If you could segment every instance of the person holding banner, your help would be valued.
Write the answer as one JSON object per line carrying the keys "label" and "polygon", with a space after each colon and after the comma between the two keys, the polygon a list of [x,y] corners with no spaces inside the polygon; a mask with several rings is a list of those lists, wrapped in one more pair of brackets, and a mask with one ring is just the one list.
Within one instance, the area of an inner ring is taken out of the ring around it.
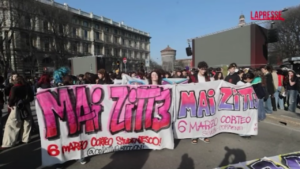
{"label": "person holding banner", "polygon": [[157,71],[152,71],[150,74],[149,80],[149,84],[152,85],[161,85],[162,83],[162,79],[160,73]]}
{"label": "person holding banner", "polygon": [[[213,77],[212,79],[208,74],[207,70],[208,68],[208,64],[205,62],[203,61],[198,63],[198,73],[197,73],[193,76],[191,76],[191,81],[194,83],[203,83],[213,81]],[[198,143],[198,139],[206,143],[208,143],[211,141],[207,138],[192,138],[192,144],[196,144]]]}
{"label": "person holding banner", "polygon": [[231,63],[228,68],[229,73],[226,77],[225,80],[226,81],[228,82],[236,85],[241,79],[241,78],[237,72],[236,73],[237,65],[236,63]]}
{"label": "person holding banner", "polygon": [[98,76],[99,80],[98,80],[97,84],[113,84],[112,80],[110,78],[108,73],[103,69],[99,69],[98,72]]}

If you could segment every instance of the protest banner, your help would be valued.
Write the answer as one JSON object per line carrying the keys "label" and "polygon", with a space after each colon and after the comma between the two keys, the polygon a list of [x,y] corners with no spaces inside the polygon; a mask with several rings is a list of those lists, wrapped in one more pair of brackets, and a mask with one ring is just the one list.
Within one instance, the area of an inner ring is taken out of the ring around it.
{"label": "protest banner", "polygon": [[163,78],[162,81],[162,85],[173,84],[187,84],[188,83],[188,79],[184,78]]}
{"label": "protest banner", "polygon": [[36,108],[38,119],[40,132],[42,152],[42,164],[46,166],[64,162],[69,160],[106,153],[118,151],[146,149],[162,149],[164,148],[173,149],[174,145],[172,128],[173,110],[173,100],[172,93],[175,86],[168,85],[158,86],[110,85],[77,85],[75,86],[66,86],[57,88],[45,89],[39,89],[37,93]]}
{"label": "protest banner", "polygon": [[207,83],[181,84],[176,86],[175,93],[175,115],[174,113],[175,122],[173,123],[174,137],[181,139],[187,138],[210,137],[222,132],[228,132],[247,135],[257,135],[257,101],[258,101],[255,93],[251,85],[236,86],[224,81],[214,81]]}
{"label": "protest banner", "polygon": [[294,152],[292,153],[284,154],[276,156],[270,157],[266,157],[259,159],[249,161],[245,162],[242,162],[238,164],[234,164],[214,169],[296,169],[300,168],[300,152]]}
{"label": "protest banner", "polygon": [[125,74],[122,74],[122,82],[123,84],[134,85],[148,85],[149,83],[147,79],[140,79],[135,77],[131,77]]}

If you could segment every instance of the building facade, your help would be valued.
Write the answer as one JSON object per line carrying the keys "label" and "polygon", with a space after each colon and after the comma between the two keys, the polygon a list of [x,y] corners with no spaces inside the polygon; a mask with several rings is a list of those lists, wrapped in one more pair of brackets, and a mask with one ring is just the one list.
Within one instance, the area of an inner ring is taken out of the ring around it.
{"label": "building facade", "polygon": [[175,62],[175,68],[178,69],[185,69],[187,67],[191,68],[192,67],[191,62],[192,64],[192,59],[177,59]]}
{"label": "building facade", "polygon": [[167,48],[166,48],[162,50],[161,49],[162,65],[163,69],[167,71],[174,71],[175,69],[176,52],[177,51],[171,48],[172,47],[167,46]]}
{"label": "building facade", "polygon": [[[124,66],[122,62],[124,57],[128,58],[126,66],[128,71],[136,69],[141,63],[145,63],[145,59],[150,59],[150,34],[125,25],[123,22],[116,22],[111,19],[85,12],[71,7],[66,4],[62,4],[58,3],[53,0],[36,0],[41,4],[53,10],[67,12],[71,17],[72,21],[65,24],[61,22],[56,31],[61,33],[55,34],[51,18],[39,17],[40,16],[23,18],[24,23],[28,26],[13,24],[1,25],[2,33],[2,37],[8,36],[9,33],[12,38],[9,42],[3,41],[4,53],[9,58],[9,64],[10,68],[24,74],[32,73],[31,74],[41,73],[45,69],[61,66],[68,66],[67,62],[68,58],[81,56],[100,55],[106,60],[105,68],[112,71],[117,62],[121,63],[121,70]],[[7,16],[12,16],[13,9],[8,2],[0,6],[3,13],[7,12]],[[24,44],[30,44],[30,51],[26,46],[24,49]],[[60,48],[58,43],[61,43]]]}

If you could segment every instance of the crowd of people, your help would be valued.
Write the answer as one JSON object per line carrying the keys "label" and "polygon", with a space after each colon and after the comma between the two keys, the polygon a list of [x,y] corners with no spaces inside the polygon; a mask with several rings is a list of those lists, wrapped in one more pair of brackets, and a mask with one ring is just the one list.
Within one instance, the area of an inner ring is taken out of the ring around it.
{"label": "crowd of people", "polygon": [[[142,71],[127,73],[131,77],[147,80],[149,85],[161,85],[162,78],[187,78],[189,83],[203,83],[218,80],[223,80],[236,85],[252,84],[258,99],[258,120],[261,121],[265,119],[267,113],[271,113],[278,110],[276,109],[287,110],[291,112],[296,112],[300,89],[297,74],[292,70],[285,70],[279,69],[275,70],[272,66],[266,65],[259,68],[239,68],[237,64],[233,63],[229,65],[227,71],[222,68],[209,68],[208,63],[204,62],[199,62],[196,69],[187,70],[187,69],[170,72],[162,70],[155,70],[149,73]],[[38,88],[49,88],[69,85],[86,84],[96,84],[105,85],[114,84],[115,79],[122,79],[122,73],[118,69],[114,72],[108,72],[104,69],[98,70],[97,74],[88,72],[75,76],[70,74],[69,68],[62,67],[51,74],[45,73],[38,78],[26,80],[15,72],[11,73],[6,80],[0,76],[0,83],[3,92],[0,92],[0,106],[2,110],[6,101],[9,113],[6,120],[1,120],[2,116],[2,111],[0,111],[0,137],[2,145],[1,149],[11,147],[21,142],[28,143],[32,130],[38,130],[34,123],[30,108],[30,104],[34,99],[34,95]],[[206,143],[210,142],[209,138],[193,138],[191,143],[196,144],[200,140]],[[87,160],[81,159],[81,164],[85,164]],[[250,136],[241,135],[242,137],[249,138]]]}

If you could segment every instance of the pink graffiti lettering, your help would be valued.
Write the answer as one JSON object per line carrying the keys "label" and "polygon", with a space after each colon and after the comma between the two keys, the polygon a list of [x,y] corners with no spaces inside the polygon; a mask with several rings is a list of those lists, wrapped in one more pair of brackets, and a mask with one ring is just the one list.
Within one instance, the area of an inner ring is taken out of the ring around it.
{"label": "pink graffiti lettering", "polygon": [[197,105],[197,103],[195,93],[194,91],[189,91],[191,92],[185,91],[181,91],[180,93],[179,110],[178,108],[177,119],[187,118],[187,113],[189,113],[191,118],[192,117],[202,118],[205,116],[211,116],[215,115],[216,111],[216,102],[214,96],[215,96],[215,92],[213,89],[209,89],[207,92],[203,90],[199,92],[199,100]]}
{"label": "pink graffiti lettering", "polygon": [[241,89],[238,89],[237,91],[241,96],[242,98],[243,96],[243,110],[245,111],[249,109],[254,109],[255,107],[255,102],[254,98],[257,98],[254,96],[256,96],[255,92],[252,86],[250,87],[245,88]]}
{"label": "pink graffiti lettering", "polygon": [[228,103],[228,102],[232,96],[233,95],[232,88],[228,87],[222,87],[220,88],[221,96],[221,97],[219,105],[219,111],[224,110],[232,111],[234,110],[233,106],[235,105]]}
{"label": "pink graffiti lettering", "polygon": [[[101,130],[101,120],[99,115],[102,110],[101,102],[103,97],[103,93],[101,88],[97,88],[92,92],[92,96],[89,98],[89,90],[84,86],[80,86],[73,89],[65,88],[59,88],[56,92],[51,90],[41,92],[37,94],[37,100],[40,107],[44,116],[46,132],[46,139],[52,139],[57,137],[60,135],[58,126],[59,126],[58,118],[63,121],[67,121],[68,135],[77,135],[81,133],[81,126],[85,123],[85,129],[86,133],[95,132]],[[92,104],[89,103],[91,99]]]}
{"label": "pink graffiti lettering", "polygon": [[[171,115],[169,111],[172,102],[171,89],[164,89],[161,87],[140,86],[140,87],[130,89],[129,87],[125,86],[121,86],[115,87],[110,87],[110,96],[114,102],[109,127],[111,134],[115,134],[122,131],[133,132],[141,132],[145,129],[148,130],[152,130],[156,132],[169,127],[171,123]],[[155,111],[155,105],[160,103],[162,105],[158,108],[158,112]],[[158,117],[153,116],[157,113]]]}
{"label": "pink graffiti lettering", "polygon": [[230,111],[240,111],[240,97],[244,98],[243,99],[243,104],[242,102],[243,107],[243,111],[245,111],[249,109],[256,109],[257,107],[257,98],[252,86],[248,87],[240,89],[235,89],[228,87],[224,87],[220,88],[221,96],[219,107],[219,111],[225,110]]}

